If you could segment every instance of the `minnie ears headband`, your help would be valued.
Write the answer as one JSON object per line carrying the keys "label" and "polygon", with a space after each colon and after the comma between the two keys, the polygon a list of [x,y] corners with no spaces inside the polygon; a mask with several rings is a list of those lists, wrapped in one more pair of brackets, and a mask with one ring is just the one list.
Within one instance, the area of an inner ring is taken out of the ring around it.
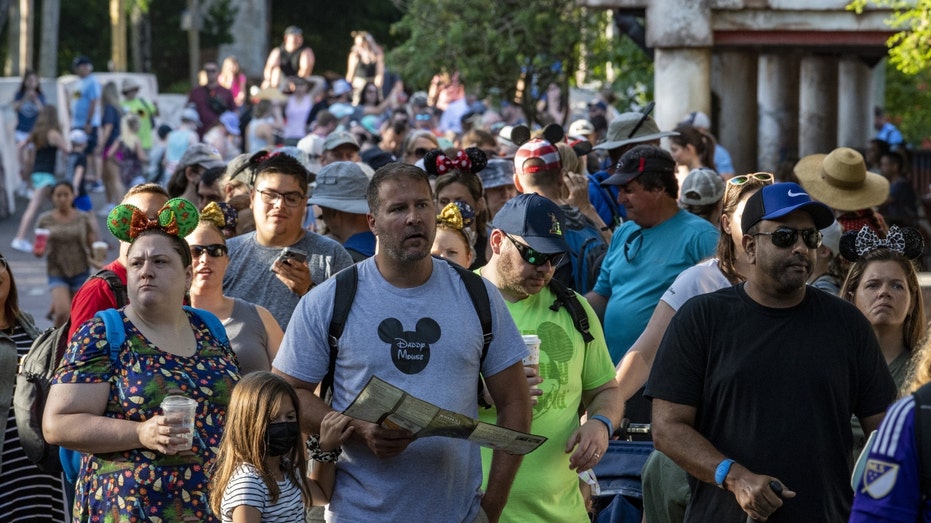
{"label": "minnie ears headband", "polygon": [[476,174],[482,170],[487,166],[487,158],[484,152],[480,149],[473,147],[458,151],[454,157],[450,158],[441,149],[435,149],[428,152],[423,159],[424,165],[424,169],[430,174],[439,176],[450,172],[454,170],[466,171]]}
{"label": "minnie ears headband", "polygon": [[134,206],[126,204],[117,205],[108,215],[107,224],[109,230],[115,237],[124,242],[131,243],[143,232],[150,229],[160,229],[168,234],[184,238],[195,229],[199,221],[199,214],[194,204],[184,198],[175,198],[170,200],[158,211],[155,219],[149,219],[141,210]]}
{"label": "minnie ears headband", "polygon": [[227,236],[234,234],[238,220],[238,213],[235,208],[224,202],[211,202],[200,212],[199,221],[211,223]]}
{"label": "minnie ears headband", "polygon": [[[547,141],[553,144],[566,140],[577,156],[583,156],[591,152],[593,145],[586,140],[577,140],[566,137],[563,127],[558,124],[552,123],[544,127],[543,132],[543,138]],[[529,128],[525,125],[521,124],[513,127],[510,136],[510,141],[519,147],[531,139],[531,133]]]}
{"label": "minnie ears headband", "polygon": [[912,260],[919,258],[924,252],[924,244],[922,236],[916,228],[892,226],[885,238],[880,239],[871,228],[865,226],[858,231],[849,231],[843,234],[840,240],[839,250],[843,257],[849,261],[854,262],[859,260],[869,253],[878,249],[887,249],[898,253]]}
{"label": "minnie ears headband", "polygon": [[472,207],[468,203],[457,200],[449,203],[443,208],[437,218],[437,222],[448,226],[456,230],[460,230],[473,225],[475,217],[475,213]]}

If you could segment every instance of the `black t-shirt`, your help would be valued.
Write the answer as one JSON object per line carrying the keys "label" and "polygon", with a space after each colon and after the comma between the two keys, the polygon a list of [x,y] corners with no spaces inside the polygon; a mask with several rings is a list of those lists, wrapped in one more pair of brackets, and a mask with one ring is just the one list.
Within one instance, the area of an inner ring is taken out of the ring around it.
{"label": "black t-shirt", "polygon": [[[743,284],[692,298],[675,315],[661,343],[644,395],[696,408],[696,429],[726,456],[748,468],[752,472],[776,477],[797,494],[772,515],[769,522],[847,521],[853,496],[849,483],[852,442],[850,414],[866,417],[883,412],[894,399],[896,390],[869,322],[852,304],[810,287],[801,305],[784,309],[765,308],[747,297]],[[692,495],[685,521],[745,523],[746,517],[731,492],[689,477]]]}

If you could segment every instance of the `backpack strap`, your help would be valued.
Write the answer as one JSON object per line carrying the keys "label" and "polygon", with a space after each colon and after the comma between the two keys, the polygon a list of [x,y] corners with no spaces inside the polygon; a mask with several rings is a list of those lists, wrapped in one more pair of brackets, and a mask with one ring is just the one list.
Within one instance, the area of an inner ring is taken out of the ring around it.
{"label": "backpack strap", "polygon": [[328,342],[330,353],[327,373],[321,383],[320,397],[324,398],[332,391],[337,356],[339,347],[339,341],[345,326],[349,311],[352,305],[358,284],[358,270],[356,265],[352,265],[337,273],[335,277],[336,287],[332,314],[328,330]]}
{"label": "backpack strap", "polygon": [[484,278],[458,265],[447,260],[448,265],[454,268],[459,274],[464,284],[479,318],[483,334],[483,347],[480,362],[480,369],[483,364],[488,351],[489,346],[494,337],[492,320],[491,307],[487,289],[484,283]]}
{"label": "backpack strap", "polygon": [[218,342],[224,345],[229,344],[228,336],[225,328],[220,320],[213,313],[209,311],[188,306],[183,306],[183,309],[193,314],[206,324],[212,335]]}
{"label": "backpack strap", "polygon": [[99,311],[94,316],[103,320],[105,327],[106,335],[110,350],[110,357],[111,363],[117,359],[120,349],[125,340],[125,330],[121,316],[118,310],[112,308]]}
{"label": "backpack strap", "polygon": [[565,307],[571,318],[576,329],[582,336],[585,343],[592,342],[594,338],[590,331],[590,325],[586,311],[580,302],[576,293],[575,293],[564,284],[554,278],[549,282],[549,287],[556,297],[550,309],[554,311],[558,311],[560,307]]}
{"label": "backpack strap", "polygon": [[609,190],[602,186],[600,181],[592,174],[588,174],[587,176],[590,182],[598,189],[609,208],[613,218],[612,223],[607,224],[612,230],[620,224],[621,220],[620,210],[616,199]]}
{"label": "backpack strap", "polygon": [[931,499],[931,383],[922,386],[912,394],[915,401],[915,435],[918,449],[920,480],[920,489],[923,500]]}
{"label": "backpack strap", "polygon": [[107,282],[108,286],[114,294],[116,302],[116,308],[120,308],[125,307],[128,303],[128,298],[126,286],[112,270],[106,269],[101,269],[93,274],[91,278],[100,278]]}

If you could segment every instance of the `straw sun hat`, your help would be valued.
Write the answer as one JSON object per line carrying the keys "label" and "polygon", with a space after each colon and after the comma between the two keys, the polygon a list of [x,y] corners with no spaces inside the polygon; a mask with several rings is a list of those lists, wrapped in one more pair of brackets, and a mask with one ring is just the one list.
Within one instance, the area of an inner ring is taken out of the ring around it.
{"label": "straw sun hat", "polygon": [[840,147],[827,154],[815,154],[804,157],[794,166],[794,171],[804,189],[809,193],[811,197],[824,203],[835,210],[846,211],[855,211],[880,205],[887,200],[889,192],[889,181],[880,174],[867,171],[863,156],[852,148]]}

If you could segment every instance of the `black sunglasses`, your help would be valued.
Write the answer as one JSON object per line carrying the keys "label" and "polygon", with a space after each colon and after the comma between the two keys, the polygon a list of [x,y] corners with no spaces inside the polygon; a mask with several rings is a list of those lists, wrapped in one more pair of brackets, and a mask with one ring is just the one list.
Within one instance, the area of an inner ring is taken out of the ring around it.
{"label": "black sunglasses", "polygon": [[194,258],[198,258],[206,251],[209,256],[216,258],[221,257],[227,254],[228,250],[227,246],[222,244],[198,245],[194,245],[190,245],[190,249]]}
{"label": "black sunglasses", "polygon": [[423,148],[415,148],[413,152],[414,156],[418,158],[423,158],[430,150],[431,149]]}
{"label": "black sunglasses", "polygon": [[764,235],[769,235],[774,246],[781,248],[788,248],[793,246],[797,241],[800,233],[806,247],[813,249],[820,247],[822,242],[822,236],[820,231],[814,228],[801,230],[785,227],[781,227],[771,232],[762,232],[754,233],[753,236]]}
{"label": "black sunglasses", "polygon": [[541,253],[533,249],[529,246],[519,242],[506,233],[505,235],[513,244],[518,251],[522,259],[533,266],[541,266],[549,262],[555,267],[559,265],[565,257],[566,253],[562,252],[550,254]]}

